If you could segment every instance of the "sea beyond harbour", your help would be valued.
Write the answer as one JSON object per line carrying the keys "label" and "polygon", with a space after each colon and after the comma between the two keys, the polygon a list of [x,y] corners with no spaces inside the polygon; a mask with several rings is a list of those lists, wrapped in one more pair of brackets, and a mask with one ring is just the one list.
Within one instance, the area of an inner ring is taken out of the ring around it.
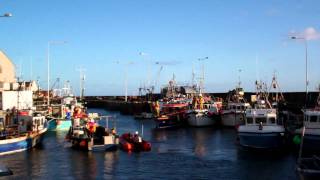
{"label": "sea beyond harbour", "polygon": [[68,132],[54,131],[48,131],[41,147],[31,149],[27,151],[4,156],[1,157],[1,162],[13,171],[13,175],[1,179],[257,179],[261,180],[274,179],[298,179],[295,169],[296,163],[296,153],[287,152],[252,151],[242,148],[237,144],[236,133],[234,129],[212,127],[200,128],[183,128],[172,130],[155,130],[153,120],[136,120],[131,116],[121,115],[120,113],[107,111],[103,109],[94,109],[90,108],[89,112],[98,112],[104,115],[116,115],[116,124],[119,134],[136,130],[141,131],[143,124],[143,137],[152,143],[152,148],[151,152],[130,153],[119,150],[111,152],[85,152],[72,149],[65,140],[65,134]]}

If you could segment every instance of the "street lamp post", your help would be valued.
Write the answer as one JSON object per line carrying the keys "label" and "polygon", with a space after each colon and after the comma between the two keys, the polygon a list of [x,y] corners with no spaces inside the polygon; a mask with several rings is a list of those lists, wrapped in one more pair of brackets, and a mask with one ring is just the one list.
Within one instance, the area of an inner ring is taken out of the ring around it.
{"label": "street lamp post", "polygon": [[64,44],[67,42],[65,41],[49,41],[47,45],[47,104],[49,108],[50,104],[50,47],[51,45],[60,44]]}
{"label": "street lamp post", "polygon": [[308,48],[307,39],[304,37],[302,37],[292,36],[291,39],[296,40],[302,40],[304,41],[305,49],[305,87],[306,85],[305,90],[306,94],[305,101],[305,106],[307,105],[308,95],[308,83],[309,85],[308,78]]}
{"label": "street lamp post", "polygon": [[[124,64],[125,75],[124,73],[125,77],[124,83],[125,89],[125,102],[127,102],[128,98],[128,66],[134,64],[134,62],[130,61]],[[120,62],[118,61],[115,62],[118,64],[120,64]]]}
{"label": "street lamp post", "polygon": [[128,66],[133,64],[133,62],[129,61],[131,62],[126,63],[125,66],[125,102],[127,102],[128,96]]}
{"label": "street lamp post", "polygon": [[146,61],[147,69],[147,76],[146,74],[147,80],[147,86],[150,87],[151,85],[151,79],[150,81],[151,75],[151,62],[152,60],[150,56],[149,55],[149,54],[142,52],[140,52],[139,55],[146,58],[143,59]]}
{"label": "street lamp post", "polygon": [[12,17],[12,14],[10,13],[6,13],[0,16],[1,17]]}

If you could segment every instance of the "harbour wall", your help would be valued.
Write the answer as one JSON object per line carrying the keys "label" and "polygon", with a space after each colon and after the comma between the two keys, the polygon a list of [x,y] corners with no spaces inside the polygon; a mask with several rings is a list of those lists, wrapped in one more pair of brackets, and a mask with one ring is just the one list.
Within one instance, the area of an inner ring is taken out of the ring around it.
{"label": "harbour wall", "polygon": [[[102,108],[113,111],[119,111],[123,114],[133,115],[134,114],[138,114],[142,112],[151,112],[152,101],[144,101],[141,97],[133,96],[129,96],[127,103],[124,96],[86,96],[85,99],[88,108]],[[286,92],[282,93],[290,109],[294,109],[298,110],[305,107],[306,103],[305,99],[306,99],[306,92]],[[308,92],[308,98],[307,107],[312,107],[315,105],[319,92]],[[225,100],[228,94],[229,93],[207,93],[214,97],[219,97]],[[251,96],[256,93],[250,92],[245,92],[245,97],[250,103]],[[161,98],[160,94],[156,94],[153,96],[153,100],[157,100]],[[272,94],[269,95],[272,96]]]}

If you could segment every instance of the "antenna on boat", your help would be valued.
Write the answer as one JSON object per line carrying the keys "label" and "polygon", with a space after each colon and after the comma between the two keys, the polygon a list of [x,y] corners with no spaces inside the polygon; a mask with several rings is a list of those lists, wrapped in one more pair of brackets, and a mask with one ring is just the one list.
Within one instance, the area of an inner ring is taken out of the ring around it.
{"label": "antenna on boat", "polygon": [[242,69],[238,69],[239,74],[238,75],[238,88],[242,87],[241,86],[241,79],[240,74],[241,76]]}
{"label": "antenna on boat", "polygon": [[268,93],[268,98],[270,93],[271,93],[272,88],[273,89],[275,90],[275,101],[278,102],[279,100],[279,93],[280,95],[281,100],[284,100],[284,97],[281,90],[279,85],[277,81],[276,71],[275,70],[273,76],[272,80]]}

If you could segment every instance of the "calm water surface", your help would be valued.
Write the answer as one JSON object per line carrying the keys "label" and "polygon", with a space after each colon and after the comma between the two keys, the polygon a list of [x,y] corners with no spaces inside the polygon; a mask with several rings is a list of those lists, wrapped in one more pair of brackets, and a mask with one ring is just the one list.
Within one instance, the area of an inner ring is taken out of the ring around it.
{"label": "calm water surface", "polygon": [[0,162],[10,168],[15,174],[8,179],[257,179],[261,180],[266,179],[297,179],[295,169],[296,156],[290,153],[282,153],[251,151],[239,147],[236,142],[236,132],[232,129],[202,128],[184,128],[173,130],[154,130],[155,124],[149,120],[134,120],[132,116],[125,116],[115,112],[109,112],[102,109],[88,109],[92,112],[97,112],[107,115],[117,115],[117,129],[120,134],[129,131],[133,132],[137,130],[141,131],[142,123],[144,128],[144,138],[152,143],[152,152],[130,153],[124,152],[120,150],[113,152],[82,152],[71,149],[64,139],[66,132],[57,132],[53,131],[46,134],[42,147],[28,151],[0,157]]}

